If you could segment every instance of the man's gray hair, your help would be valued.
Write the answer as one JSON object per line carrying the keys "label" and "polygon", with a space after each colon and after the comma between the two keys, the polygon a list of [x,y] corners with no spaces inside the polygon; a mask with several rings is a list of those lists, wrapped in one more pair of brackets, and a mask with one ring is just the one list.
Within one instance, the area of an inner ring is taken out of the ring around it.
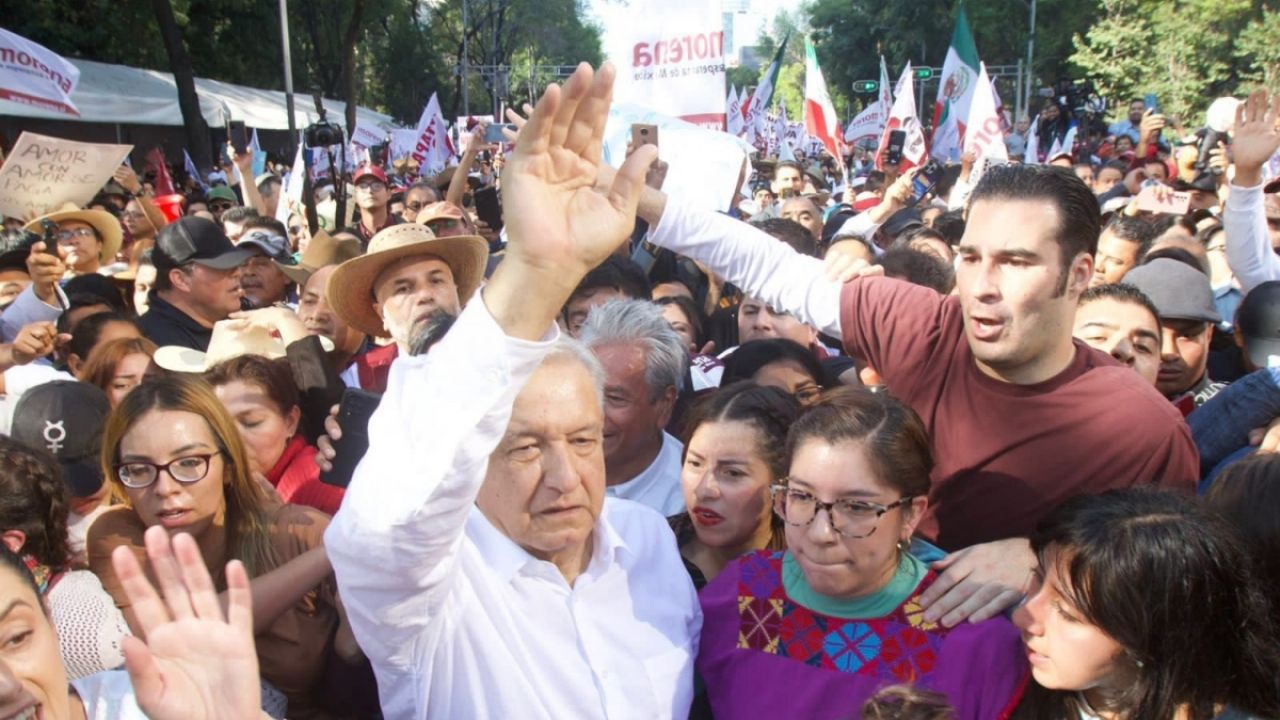
{"label": "man's gray hair", "polygon": [[600,403],[603,405],[606,374],[602,364],[593,352],[585,344],[563,332],[553,345],[543,362],[562,361],[576,362],[581,364],[588,372]]}
{"label": "man's gray hair", "polygon": [[655,400],[669,387],[681,389],[688,364],[688,353],[681,338],[672,328],[657,305],[645,300],[620,299],[610,301],[591,310],[579,333],[580,338],[590,349],[613,344],[635,344],[643,349],[645,357],[645,379],[650,391],[650,400]]}

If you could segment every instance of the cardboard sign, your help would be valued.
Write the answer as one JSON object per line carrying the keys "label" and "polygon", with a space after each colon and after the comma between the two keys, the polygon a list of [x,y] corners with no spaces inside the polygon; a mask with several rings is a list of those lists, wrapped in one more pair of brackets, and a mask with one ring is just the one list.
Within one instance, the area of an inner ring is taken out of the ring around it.
{"label": "cardboard sign", "polygon": [[0,212],[7,217],[21,217],[33,212],[39,214],[68,202],[84,208],[108,181],[132,149],[132,145],[99,144],[78,142],[23,132],[0,170]]}
{"label": "cardboard sign", "polygon": [[634,0],[627,10],[626,22],[610,32],[613,41],[608,55],[618,69],[614,92],[615,102],[653,108],[657,113],[716,130],[725,128],[725,86],[724,22],[720,3],[705,0]]}
{"label": "cardboard sign", "polygon": [[1191,197],[1190,192],[1176,192],[1172,191],[1158,192],[1159,188],[1152,186],[1143,187],[1136,199],[1137,210],[1161,214],[1184,215],[1189,209]]}

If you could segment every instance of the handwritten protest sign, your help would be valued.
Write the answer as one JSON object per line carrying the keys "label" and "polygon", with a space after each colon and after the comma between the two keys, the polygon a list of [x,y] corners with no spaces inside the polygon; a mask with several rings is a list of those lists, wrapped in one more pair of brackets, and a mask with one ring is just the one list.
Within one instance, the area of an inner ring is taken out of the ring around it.
{"label": "handwritten protest sign", "polygon": [[84,207],[111,177],[132,149],[133,145],[120,145],[85,143],[23,132],[0,170],[0,212],[7,217],[21,217],[31,212],[39,213],[68,202]]}

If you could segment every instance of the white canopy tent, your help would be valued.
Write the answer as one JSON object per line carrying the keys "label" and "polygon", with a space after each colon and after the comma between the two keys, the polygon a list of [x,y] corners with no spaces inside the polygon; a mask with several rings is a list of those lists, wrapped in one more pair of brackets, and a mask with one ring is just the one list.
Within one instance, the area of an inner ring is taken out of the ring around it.
{"label": "white canopy tent", "polygon": [[[71,97],[80,113],[79,121],[105,124],[179,126],[184,125],[174,79],[170,73],[67,58],[81,70],[80,80]],[[203,78],[195,78],[202,113],[208,126],[224,127],[229,112],[231,120],[243,121],[247,127],[265,130],[288,130],[285,92],[259,89]],[[0,115],[66,121],[75,118],[0,98]],[[304,128],[318,119],[311,96],[299,94],[295,96],[295,122],[298,129]],[[390,116],[361,107],[358,111],[358,120],[389,129],[397,126]],[[346,103],[325,98],[323,102],[329,121],[345,126]]]}

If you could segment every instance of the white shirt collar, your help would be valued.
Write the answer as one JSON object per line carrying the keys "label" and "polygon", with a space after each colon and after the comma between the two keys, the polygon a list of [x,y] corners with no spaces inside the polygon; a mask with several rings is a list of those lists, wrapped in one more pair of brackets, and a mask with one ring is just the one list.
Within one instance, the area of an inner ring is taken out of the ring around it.
{"label": "white shirt collar", "polygon": [[[473,507],[467,519],[466,533],[490,569],[505,582],[509,582],[526,567],[550,564],[535,557],[495,527],[478,508]],[[606,571],[611,564],[617,563],[625,569],[631,567],[636,555],[608,520],[611,499],[606,498],[603,511],[597,521],[590,541],[593,543],[592,554],[584,574],[597,576]]]}

